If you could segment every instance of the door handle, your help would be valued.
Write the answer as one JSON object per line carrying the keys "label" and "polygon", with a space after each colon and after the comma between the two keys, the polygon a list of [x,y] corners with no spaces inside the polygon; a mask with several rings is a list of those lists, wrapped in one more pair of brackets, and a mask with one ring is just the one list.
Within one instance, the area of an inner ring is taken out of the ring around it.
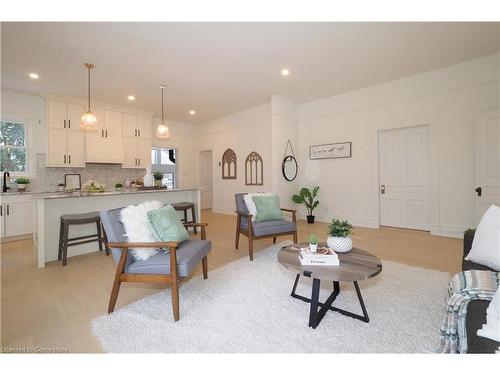
{"label": "door handle", "polygon": [[71,128],[71,121],[69,118],[68,123],[68,128]]}
{"label": "door handle", "polygon": [[66,119],[64,119],[63,122],[63,128],[66,128]]}
{"label": "door handle", "polygon": [[137,136],[137,129],[134,129],[134,136]]}
{"label": "door handle", "polygon": [[140,138],[140,129],[138,129],[138,135]]}
{"label": "door handle", "polygon": [[138,158],[138,164],[140,167],[141,162],[140,158]]}
{"label": "door handle", "polygon": [[70,165],[71,161],[71,155],[68,155],[68,162]]}
{"label": "door handle", "polygon": [[3,205],[0,205],[0,216],[3,216]]}
{"label": "door handle", "polygon": [[385,187],[386,189],[385,185],[381,185],[380,188],[380,190],[381,194],[385,194]]}
{"label": "door handle", "polygon": [[105,133],[105,137],[107,138],[108,137],[108,133],[106,128]]}
{"label": "door handle", "polygon": [[477,192],[478,197],[481,197],[482,195],[482,187],[477,187],[475,190],[476,194]]}
{"label": "door handle", "polygon": [[7,215],[10,215],[10,206],[11,205],[7,204]]}
{"label": "door handle", "polygon": [[66,155],[64,155],[64,164],[66,164]]}

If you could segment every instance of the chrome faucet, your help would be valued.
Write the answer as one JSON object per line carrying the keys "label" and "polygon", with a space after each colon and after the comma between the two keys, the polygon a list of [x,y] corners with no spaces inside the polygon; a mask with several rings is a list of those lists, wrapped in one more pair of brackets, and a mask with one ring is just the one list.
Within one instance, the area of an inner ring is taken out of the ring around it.
{"label": "chrome faucet", "polygon": [[8,171],[5,171],[3,174],[3,185],[2,192],[6,193],[8,189],[10,189],[11,188],[7,186],[7,179],[11,180],[10,179],[10,175]]}

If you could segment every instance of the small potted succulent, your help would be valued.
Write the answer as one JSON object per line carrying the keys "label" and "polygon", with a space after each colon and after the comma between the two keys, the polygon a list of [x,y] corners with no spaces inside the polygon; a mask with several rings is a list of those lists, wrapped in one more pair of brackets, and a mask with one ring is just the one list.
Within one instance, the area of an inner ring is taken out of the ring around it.
{"label": "small potted succulent", "polygon": [[59,183],[57,186],[57,188],[59,192],[63,192],[65,189],[65,184],[63,183]]}
{"label": "small potted succulent", "polygon": [[311,252],[315,253],[317,252],[318,240],[316,235],[314,234],[310,234],[309,237],[309,248]]}
{"label": "small potted succulent", "polygon": [[17,184],[18,191],[22,192],[27,190],[27,186],[30,182],[30,179],[23,177],[19,177],[15,179],[15,183]]}
{"label": "small potted succulent", "polygon": [[115,186],[115,190],[118,192],[122,191],[123,187],[123,184],[121,183],[116,183]]}
{"label": "small potted succulent", "polygon": [[292,201],[297,204],[304,204],[306,207],[308,215],[307,216],[307,222],[310,224],[314,223],[315,216],[313,215],[313,211],[319,204],[319,200],[315,200],[319,190],[319,186],[315,186],[311,191],[307,188],[302,188],[299,193],[292,196]]}
{"label": "small potted succulent", "polygon": [[341,221],[334,218],[328,228],[328,232],[329,236],[327,239],[327,243],[328,247],[336,252],[342,253],[350,251],[352,248],[352,239],[349,237],[352,232],[352,225],[347,221]]}
{"label": "small potted succulent", "polygon": [[155,187],[161,188],[162,185],[163,173],[159,172],[155,172],[153,175],[153,177],[155,181]]}

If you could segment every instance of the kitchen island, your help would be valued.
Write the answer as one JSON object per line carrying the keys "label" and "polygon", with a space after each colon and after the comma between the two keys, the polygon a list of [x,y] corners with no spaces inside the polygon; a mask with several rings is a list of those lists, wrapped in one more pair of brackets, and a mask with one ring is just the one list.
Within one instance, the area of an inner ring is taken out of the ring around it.
{"label": "kitchen island", "polygon": [[[80,192],[34,195],[34,204],[35,226],[33,236],[36,248],[39,268],[45,267],[45,263],[57,260],[58,254],[59,230],[60,216],[67,214],[75,214],[112,209],[140,203],[150,200],[157,200],[164,203],[191,202],[195,204],[198,220],[200,216],[200,188],[190,188],[187,189],[135,190],[116,192],[88,193]],[[68,250],[68,257],[99,251],[97,242],[71,246]],[[92,234],[96,231],[95,224],[70,226],[70,238]]]}

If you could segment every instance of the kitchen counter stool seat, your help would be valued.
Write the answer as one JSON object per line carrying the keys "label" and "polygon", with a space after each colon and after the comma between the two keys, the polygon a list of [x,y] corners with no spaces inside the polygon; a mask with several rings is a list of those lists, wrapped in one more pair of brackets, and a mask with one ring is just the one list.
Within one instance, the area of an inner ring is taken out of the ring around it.
{"label": "kitchen counter stool seat", "polygon": [[[62,264],[64,267],[67,263],[67,250],[69,246],[72,246],[97,241],[99,244],[99,250],[102,251],[105,240],[105,234],[101,224],[101,220],[98,212],[87,212],[89,213],[61,215],[60,220],[60,230],[59,241],[58,260],[62,260]],[[77,225],[90,224],[95,222],[96,226],[96,233],[88,235],[70,238],[69,237],[69,227],[72,225]],[[106,247],[106,254],[109,255],[109,249]]]}
{"label": "kitchen counter stool seat", "polygon": [[[180,220],[186,224],[195,223],[196,223],[195,206],[196,205],[192,202],[181,202],[177,203],[173,203],[172,205],[175,210],[179,211],[183,211],[183,214],[184,218]],[[187,211],[191,209],[191,214],[192,220],[190,221],[187,220]],[[194,234],[197,234],[197,228],[193,227]]]}

